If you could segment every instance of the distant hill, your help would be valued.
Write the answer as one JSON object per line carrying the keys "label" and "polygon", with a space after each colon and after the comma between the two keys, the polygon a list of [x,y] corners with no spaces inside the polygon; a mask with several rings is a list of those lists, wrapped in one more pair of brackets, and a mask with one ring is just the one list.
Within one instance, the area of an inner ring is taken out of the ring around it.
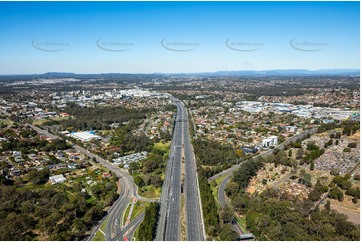
{"label": "distant hill", "polygon": [[254,77],[261,76],[263,77],[268,76],[321,76],[319,75],[326,76],[360,76],[360,69],[324,69],[318,70],[296,69],[290,69],[288,70],[274,70],[254,71],[250,70],[234,71],[222,71],[214,72],[192,73],[181,73],[167,74],[165,75],[179,76],[183,76],[181,75],[188,76],[249,76],[247,77],[254,76]]}
{"label": "distant hill", "polygon": [[195,76],[199,77],[216,76],[259,77],[276,76],[360,76],[360,69],[324,69],[318,70],[296,69],[290,69],[288,70],[270,70],[256,71],[252,70],[228,71],[207,72],[191,73],[161,73],[145,74],[139,73],[135,74],[129,73],[111,73],[89,74],[79,74],[64,72],[49,72],[42,74],[11,75],[0,75],[0,80],[28,79],[39,78],[111,78],[127,78],[131,79],[140,78],[155,78],[165,76],[179,76],[177,77],[186,76]]}

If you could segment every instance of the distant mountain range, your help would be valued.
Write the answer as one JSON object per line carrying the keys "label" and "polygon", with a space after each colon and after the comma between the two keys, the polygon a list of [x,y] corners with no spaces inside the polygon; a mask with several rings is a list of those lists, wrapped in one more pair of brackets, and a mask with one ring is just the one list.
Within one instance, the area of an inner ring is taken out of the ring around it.
{"label": "distant mountain range", "polygon": [[153,78],[167,76],[179,76],[177,77],[186,76],[188,77],[193,76],[201,77],[218,76],[256,77],[279,76],[360,76],[360,69],[324,69],[318,70],[296,69],[290,69],[288,70],[273,70],[255,71],[251,70],[231,71],[206,72],[192,73],[162,73],[144,74],[140,73],[136,74],[126,73],[112,73],[90,74],[81,74],[62,72],[49,72],[42,74],[9,75],[0,75],[0,79],[14,79],[51,78],[129,78],[133,79],[138,77],[142,77]]}
{"label": "distant mountain range", "polygon": [[290,69],[288,70],[272,70],[254,71],[250,70],[232,71],[205,72],[201,73],[181,73],[167,74],[157,73],[160,75],[193,76],[245,76],[250,77],[255,76],[253,77],[262,76],[262,77],[269,76],[321,76],[319,75],[326,76],[360,76],[360,69],[324,69],[318,70],[296,69]]}

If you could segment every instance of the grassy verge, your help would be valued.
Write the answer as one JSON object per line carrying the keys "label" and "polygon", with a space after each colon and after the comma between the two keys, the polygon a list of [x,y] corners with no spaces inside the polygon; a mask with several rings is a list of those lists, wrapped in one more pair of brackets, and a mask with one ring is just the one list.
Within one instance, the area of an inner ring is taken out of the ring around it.
{"label": "grassy verge", "polygon": [[134,206],[133,211],[131,216],[131,220],[132,220],[138,215],[145,210],[145,209],[149,204],[150,203],[139,201],[138,200]]}
{"label": "grassy verge", "polygon": [[106,226],[108,220],[108,216],[103,222],[101,226],[100,225],[100,229],[104,232],[105,232]]}
{"label": "grassy verge", "polygon": [[104,233],[102,233],[98,230],[95,234],[92,240],[93,241],[105,241],[105,236],[102,234]]}
{"label": "grassy verge", "polygon": [[240,227],[241,227],[242,231],[246,233],[248,232],[246,228],[246,218],[244,217],[237,217],[237,222]]}
{"label": "grassy verge", "polygon": [[103,233],[99,231],[102,230],[105,234],[106,225],[108,220],[108,216],[103,222],[101,225],[99,229],[95,234],[92,240],[93,241],[106,241],[106,239]]}
{"label": "grassy verge", "polygon": [[162,150],[167,151],[169,148],[171,142],[170,141],[163,143],[164,142],[159,142],[154,144],[154,147],[160,150]]}
{"label": "grassy verge", "polygon": [[218,192],[218,187],[213,187],[215,186],[210,185],[210,187],[212,191],[212,193],[217,203],[218,205],[219,203],[217,194]]}
{"label": "grassy verge", "polygon": [[139,227],[141,226],[138,226],[134,233],[133,240],[138,241],[138,235]]}
{"label": "grassy verge", "polygon": [[212,191],[212,193],[214,197],[217,202],[217,205],[219,205],[218,196],[218,190],[219,186],[227,176],[229,174],[225,174],[225,175],[218,177],[215,181],[217,185],[218,186],[213,186],[214,184],[214,182],[210,182],[210,187]]}
{"label": "grassy verge", "polygon": [[123,226],[125,224],[130,211],[131,205],[131,203],[129,203],[125,212],[124,215],[123,220],[124,218],[123,222]]}

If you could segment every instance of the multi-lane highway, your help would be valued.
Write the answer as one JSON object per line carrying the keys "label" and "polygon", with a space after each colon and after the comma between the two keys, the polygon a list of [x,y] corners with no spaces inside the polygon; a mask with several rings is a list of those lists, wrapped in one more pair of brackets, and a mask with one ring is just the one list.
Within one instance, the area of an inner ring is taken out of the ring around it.
{"label": "multi-lane highway", "polygon": [[181,215],[181,179],[182,135],[182,124],[181,120],[183,114],[179,104],[176,101],[177,109],[177,113],[175,117],[173,132],[173,137],[170,149],[170,154],[166,169],[160,201],[160,217],[158,223],[156,240],[176,241],[180,241]]}
{"label": "multi-lane highway", "polygon": [[185,110],[183,103],[179,103],[183,114],[183,123],[184,150],[185,170],[185,182],[184,186],[185,190],[185,197],[186,219],[186,233],[187,241],[200,241],[205,239],[205,236],[203,224],[203,218],[201,208],[200,197],[197,174],[196,163],[192,146],[190,142],[189,133],[187,112]]}
{"label": "multi-lane highway", "polygon": [[171,151],[166,170],[160,202],[161,206],[160,213],[160,218],[158,224],[156,240],[176,241],[180,241],[181,215],[181,173],[182,161],[184,158],[185,168],[185,181],[184,185],[186,220],[186,232],[187,240],[204,240],[204,233],[203,222],[196,169],[196,167],[193,150],[189,139],[189,135],[187,113],[183,103],[178,100],[174,100],[177,107],[177,113],[175,119]]}

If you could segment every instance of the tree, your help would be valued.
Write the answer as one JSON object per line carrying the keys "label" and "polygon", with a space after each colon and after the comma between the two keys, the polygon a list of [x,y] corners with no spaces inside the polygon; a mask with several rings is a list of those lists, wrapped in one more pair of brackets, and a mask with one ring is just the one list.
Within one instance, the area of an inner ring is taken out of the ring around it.
{"label": "tree", "polygon": [[157,169],[158,167],[158,163],[156,161],[149,159],[148,160],[144,162],[142,171],[144,172],[142,173],[150,173]]}
{"label": "tree", "polygon": [[329,192],[329,197],[332,199],[336,199],[340,201],[343,201],[344,197],[342,190],[337,187],[333,187],[335,188],[331,188]]}
{"label": "tree", "polygon": [[311,187],[312,183],[311,185],[311,174],[304,172],[305,173],[301,174],[301,178],[299,179],[299,183],[303,184],[309,187]]}
{"label": "tree", "polygon": [[347,190],[347,189],[351,188],[352,184],[351,182],[347,180],[348,181],[342,181],[341,186],[341,187],[343,190]]}
{"label": "tree", "polygon": [[135,184],[139,187],[143,187],[145,184],[143,180],[140,176],[138,176],[134,178],[134,180]]}
{"label": "tree", "polygon": [[351,187],[347,189],[345,193],[347,195],[352,196],[354,200],[355,201],[352,201],[357,203],[357,201],[360,197],[360,188],[358,187],[355,188]]}
{"label": "tree", "polygon": [[241,163],[240,168],[234,172],[234,174],[233,181],[237,183],[239,187],[243,190],[248,186],[249,181],[257,172],[264,164],[262,160],[254,159],[250,159]]}
{"label": "tree", "polygon": [[159,212],[160,207],[158,203],[151,203],[150,206],[145,209],[145,216],[143,221],[140,225],[138,234],[139,240],[144,241],[153,241],[155,238],[157,227],[158,218]]}
{"label": "tree", "polygon": [[139,165],[138,162],[132,162],[129,164],[129,168],[128,168],[130,173],[132,174],[139,169]]}
{"label": "tree", "polygon": [[220,213],[220,217],[224,224],[225,223],[231,223],[234,219],[234,211],[231,207],[227,206],[225,206],[225,207],[221,209],[219,215]]}
{"label": "tree", "polygon": [[310,170],[313,171],[314,169],[314,165],[315,167],[314,162],[311,162],[310,166]]}
{"label": "tree", "polygon": [[331,204],[329,200],[328,199],[325,205],[325,209],[329,211],[331,210]]}
{"label": "tree", "polygon": [[222,228],[219,234],[220,239],[223,241],[236,241],[238,238],[239,237],[236,232],[232,230],[232,228],[231,224],[225,224]]}
{"label": "tree", "polygon": [[34,185],[38,185],[45,184],[49,179],[49,170],[47,169],[43,169],[39,171],[35,170],[31,171],[28,173],[29,181],[33,183]]}
{"label": "tree", "polygon": [[160,187],[162,184],[162,177],[161,179],[160,175],[152,175],[150,179],[151,186],[152,185],[155,187]]}
{"label": "tree", "polygon": [[301,159],[303,156],[304,152],[302,148],[299,148],[296,153],[296,159]]}

